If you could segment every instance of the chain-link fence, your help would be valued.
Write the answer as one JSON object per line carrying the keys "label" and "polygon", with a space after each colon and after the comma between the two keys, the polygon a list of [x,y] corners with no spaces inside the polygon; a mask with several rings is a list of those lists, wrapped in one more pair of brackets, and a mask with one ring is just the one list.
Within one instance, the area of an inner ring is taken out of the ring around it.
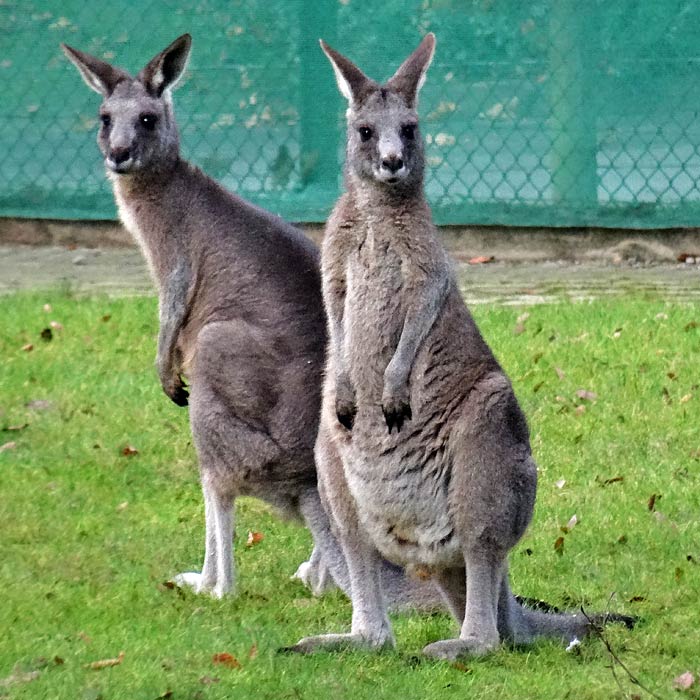
{"label": "chain-link fence", "polygon": [[645,227],[700,226],[700,87],[700,4],[693,0],[532,0],[423,0],[410,2],[363,0],[201,0],[129,3],[119,0],[101,3],[0,0],[0,181],[0,215],[52,218],[114,218],[115,212],[95,141],[99,97],[88,90],[58,48],[61,40],[135,72],[151,57],[182,32],[192,32],[195,46],[185,82],[175,95],[184,155],[237,193],[292,220],[323,221],[341,188],[344,105],[316,39],[320,36],[349,56],[373,78],[386,80],[428,29],[438,36],[437,54],[419,103],[428,156],[427,190],[438,223]]}

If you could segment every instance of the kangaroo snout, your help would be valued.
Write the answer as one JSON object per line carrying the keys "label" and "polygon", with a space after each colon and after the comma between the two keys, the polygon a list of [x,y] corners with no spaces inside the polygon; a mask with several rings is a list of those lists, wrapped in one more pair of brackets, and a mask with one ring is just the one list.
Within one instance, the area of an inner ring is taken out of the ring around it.
{"label": "kangaroo snout", "polygon": [[109,169],[116,173],[127,173],[131,168],[133,163],[132,150],[128,147],[114,147],[109,150],[105,159],[105,163]]}
{"label": "kangaroo snout", "polygon": [[401,169],[404,165],[403,159],[399,156],[395,154],[391,154],[384,157],[381,162],[382,168],[389,170],[391,173],[395,173]]}
{"label": "kangaroo snout", "polygon": [[120,147],[111,149],[110,154],[110,158],[114,163],[118,165],[130,159],[130,149],[127,147]]}

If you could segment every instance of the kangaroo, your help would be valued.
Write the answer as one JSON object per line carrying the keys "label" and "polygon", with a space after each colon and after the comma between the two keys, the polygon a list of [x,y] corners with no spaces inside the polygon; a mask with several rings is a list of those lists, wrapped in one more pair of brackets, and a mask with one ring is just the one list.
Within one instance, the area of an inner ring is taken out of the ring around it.
{"label": "kangaroo", "polygon": [[435,37],[429,33],[388,82],[381,85],[365,76],[351,61],[320,41],[333,69],[341,93],[349,101],[345,192],[338,201],[327,224],[322,250],[322,283],[330,339],[322,402],[321,423],[316,448],[320,484],[345,552],[351,580],[352,618],[350,634],[331,634],[304,638],[291,649],[304,653],[341,647],[382,648],[396,644],[386,610],[378,563],[385,558],[438,585],[446,605],[461,626],[459,638],[437,641],[422,650],[430,657],[453,660],[462,655],[484,655],[504,641],[521,645],[543,635],[567,640],[585,635],[592,623],[581,614],[548,614],[523,608],[509,590],[507,556],[532,519],[538,473],[530,449],[528,428],[509,381],[467,311],[434,226],[423,192],[424,157],[416,110],[418,93],[434,53]]}
{"label": "kangaroo", "polygon": [[[190,424],[198,456],[205,509],[205,552],[202,572],[186,572],[175,577],[176,583],[219,598],[234,590],[235,579],[232,546],[234,503],[237,496],[248,495],[263,499],[287,515],[302,519],[312,532],[315,546],[310,559],[296,573],[316,594],[335,584],[350,593],[346,563],[319,497],[313,451],[320,411],[321,377],[326,341],[318,249],[299,230],[231,193],[181,158],[171,93],[186,68],[192,38],[186,33],[157,55],[135,76],[67,45],[61,46],[89,87],[102,95],[98,140],[122,222],[142,248],[159,293],[159,329],[156,365],[163,391],[177,406],[189,406]],[[400,606],[413,602],[430,606],[436,592],[408,581],[401,570],[385,562],[383,569],[393,602]]]}

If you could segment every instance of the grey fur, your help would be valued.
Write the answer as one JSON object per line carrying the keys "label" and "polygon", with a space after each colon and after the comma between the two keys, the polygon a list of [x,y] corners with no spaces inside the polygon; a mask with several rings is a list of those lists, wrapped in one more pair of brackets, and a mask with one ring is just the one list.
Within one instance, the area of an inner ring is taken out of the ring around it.
{"label": "grey fur", "polygon": [[[159,291],[160,327],[156,365],[163,390],[178,406],[189,403],[191,427],[198,455],[205,506],[206,535],[203,571],[178,575],[176,582],[219,597],[233,590],[235,582],[232,552],[233,508],[236,496],[258,496],[288,515],[307,522],[316,544],[310,560],[301,566],[297,575],[318,594],[334,582],[349,593],[349,581],[344,557],[319,498],[313,454],[320,409],[321,376],[326,339],[317,248],[295,228],[229,192],[180,157],[178,133],[170,94],[185,68],[192,40],[185,34],[151,60],[136,78],[94,57],[64,45],[63,49],[90,87],[102,95],[101,116],[104,123],[97,136],[123,223],[141,246]],[[384,580],[394,604],[436,604],[435,590],[408,582],[400,569],[384,564]],[[191,383],[189,396],[182,376]]]}
{"label": "grey fur", "polygon": [[430,33],[384,87],[365,77],[350,61],[321,43],[335,70],[341,92],[349,98],[346,188],[328,222],[322,250],[322,275],[330,338],[317,452],[319,481],[345,552],[351,577],[353,612],[350,633],[303,638],[293,649],[302,652],[347,646],[378,648],[394,645],[377,565],[382,556],[438,584],[448,607],[460,625],[460,637],[431,643],[423,650],[429,656],[446,659],[489,653],[503,640],[521,645],[541,635],[567,639],[586,634],[590,625],[582,616],[545,614],[522,608],[509,589],[506,555],[527,529],[534,507],[537,475],[530,449],[528,428],[509,381],[480,334],[461,297],[423,195],[423,151],[415,108],[418,91],[433,54],[435,39]]}

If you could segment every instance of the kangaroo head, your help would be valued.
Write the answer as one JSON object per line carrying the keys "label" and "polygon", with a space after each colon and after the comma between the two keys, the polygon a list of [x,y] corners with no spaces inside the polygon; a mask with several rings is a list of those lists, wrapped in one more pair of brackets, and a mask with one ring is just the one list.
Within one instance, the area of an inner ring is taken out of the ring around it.
{"label": "kangaroo head", "polygon": [[422,182],[424,164],[423,147],[418,125],[417,98],[435,50],[435,36],[429,32],[418,47],[405,61],[387,83],[381,85],[367,77],[349,60],[321,41],[321,47],[331,62],[340,91],[350,104],[347,113],[348,133],[346,166],[351,175],[389,187],[415,185]]}
{"label": "kangaroo head", "polygon": [[65,54],[76,66],[89,87],[102,95],[103,99],[99,112],[101,123],[97,139],[108,171],[121,175],[158,170],[172,163],[179,154],[179,142],[172,104],[171,91],[184,71],[191,47],[191,36],[185,33],[151,60],[135,78],[122,69],[114,67],[95,57],[62,44]]}

